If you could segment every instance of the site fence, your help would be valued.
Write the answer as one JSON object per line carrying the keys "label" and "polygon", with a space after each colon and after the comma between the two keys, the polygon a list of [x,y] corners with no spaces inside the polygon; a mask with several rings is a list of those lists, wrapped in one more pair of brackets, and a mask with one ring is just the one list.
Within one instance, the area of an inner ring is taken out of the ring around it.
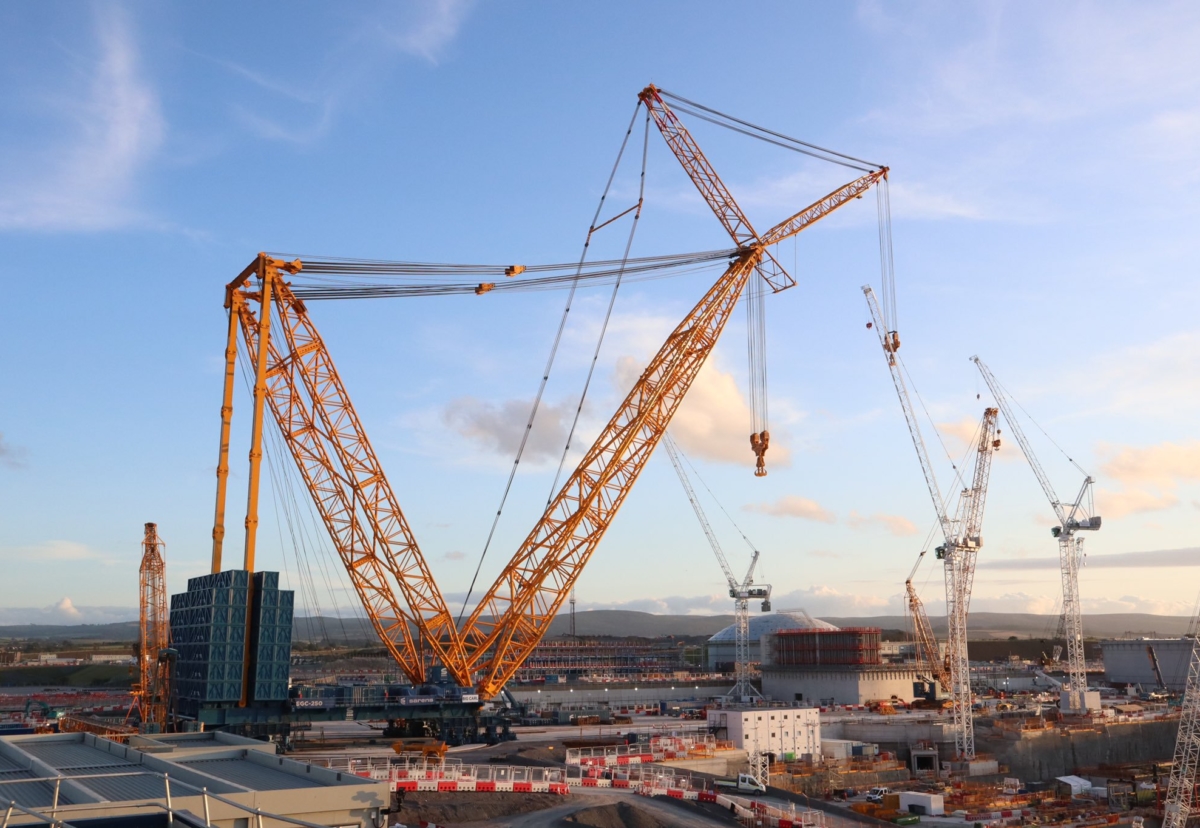
{"label": "site fence", "polygon": [[647,741],[640,741],[632,744],[574,748],[567,748],[565,761],[567,765],[606,767],[666,761],[676,759],[694,759],[713,758],[719,750],[732,750],[732,743],[717,740],[708,733],[689,735],[654,735]]}

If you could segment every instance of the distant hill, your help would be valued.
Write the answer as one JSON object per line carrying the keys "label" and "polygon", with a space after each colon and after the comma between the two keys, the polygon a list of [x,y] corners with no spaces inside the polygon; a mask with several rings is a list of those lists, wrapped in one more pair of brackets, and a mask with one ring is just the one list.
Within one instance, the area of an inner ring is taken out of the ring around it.
{"label": "distant hill", "polygon": [[[632,636],[652,638],[663,636],[705,636],[713,634],[733,623],[733,616],[662,615],[622,610],[595,610],[576,613],[576,632],[583,636]],[[105,624],[77,625],[55,625],[37,624],[0,626],[0,640],[10,639],[86,642],[135,640],[138,633],[135,621]],[[1120,637],[1127,634],[1138,635],[1177,636],[1187,632],[1191,618],[1130,613],[1089,615],[1084,617],[1084,628],[1088,637]],[[974,638],[1051,638],[1057,626],[1057,616],[979,612],[970,616],[970,630]],[[374,645],[376,637],[369,623],[361,618],[313,617],[302,616],[295,619],[294,640]],[[902,630],[908,627],[903,615],[856,617],[827,617],[823,619],[840,627],[868,626]],[[569,632],[569,619],[565,613],[555,618],[550,627],[551,637]],[[945,635],[945,618],[935,617],[930,620],[937,633]]]}

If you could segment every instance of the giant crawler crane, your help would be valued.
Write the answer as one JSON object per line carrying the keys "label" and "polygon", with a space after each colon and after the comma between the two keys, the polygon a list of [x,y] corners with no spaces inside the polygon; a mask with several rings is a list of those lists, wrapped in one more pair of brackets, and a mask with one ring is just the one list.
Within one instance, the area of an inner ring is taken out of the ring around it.
{"label": "giant crawler crane", "polygon": [[[761,234],[756,232],[686,128],[664,100],[667,94],[651,85],[638,96],[680,163],[733,240],[735,249],[720,253],[728,267],[669,336],[490,588],[465,621],[456,621],[434,579],[303,298],[292,282],[299,273],[387,273],[388,263],[341,260],[282,260],[262,253],[226,287],[225,306],[229,313],[212,563],[214,573],[222,566],[229,442],[239,339],[247,350],[253,384],[244,567],[254,570],[264,421],[268,415],[275,421],[377,635],[411,682],[424,683],[429,666],[439,662],[461,686],[475,686],[484,700],[497,694],[538,644],[638,478],[754,275],[776,292],[796,284],[769,250],[886,179],[887,169],[841,156],[839,162],[864,174]],[[481,296],[519,283],[482,282],[468,292]],[[761,460],[768,439],[763,427],[753,448]],[[526,269],[514,266],[501,271],[514,277]],[[590,228],[589,235],[616,218]],[[383,295],[374,287],[365,295]]]}
{"label": "giant crawler crane", "polygon": [[1074,503],[1065,503],[1059,499],[1044,469],[1038,461],[1013,412],[999,382],[977,355],[971,358],[984,378],[1051,506],[1059,523],[1050,531],[1058,541],[1062,584],[1062,605],[1061,628],[1066,640],[1068,685],[1065,689],[1063,710],[1075,713],[1087,713],[1087,686],[1082,617],[1079,593],[1079,571],[1083,557],[1083,538],[1076,535],[1077,530],[1094,531],[1101,527],[1101,516],[1091,514],[1093,477],[1086,475]]}
{"label": "giant crawler crane", "polygon": [[[985,409],[979,433],[972,485],[962,491],[954,514],[948,513],[933,471],[896,353],[896,336],[887,330],[872,289],[865,287],[864,292],[893,380],[936,512],[944,543],[936,549],[937,557],[943,561],[948,629],[947,652],[956,754],[961,761],[972,761],[975,757],[975,750],[967,638],[967,620],[977,554],[982,545],[982,521],[993,452],[1000,447],[996,429],[997,408]],[[916,593],[909,589],[910,599]]]}

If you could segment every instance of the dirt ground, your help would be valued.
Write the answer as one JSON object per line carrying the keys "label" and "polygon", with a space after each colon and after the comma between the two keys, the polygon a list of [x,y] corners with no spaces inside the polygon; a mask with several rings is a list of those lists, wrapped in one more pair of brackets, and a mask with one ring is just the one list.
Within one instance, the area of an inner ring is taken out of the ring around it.
{"label": "dirt ground", "polygon": [[715,803],[703,803],[698,801],[673,799],[669,797],[658,796],[654,797],[654,801],[668,803],[677,808],[683,815],[700,815],[712,819],[726,821],[731,825],[740,825],[737,819],[724,807]]}
{"label": "dirt ground", "polygon": [[617,802],[583,809],[560,820],[558,824],[564,828],[577,828],[582,825],[591,828],[673,828],[673,823],[664,821],[640,808],[625,802]]}
{"label": "dirt ground", "polygon": [[400,814],[392,814],[390,822],[418,826],[422,820],[439,825],[458,825],[464,823],[485,823],[489,820],[534,812],[563,804],[568,798],[561,795],[494,792],[459,792],[455,793],[416,792],[406,794]]}

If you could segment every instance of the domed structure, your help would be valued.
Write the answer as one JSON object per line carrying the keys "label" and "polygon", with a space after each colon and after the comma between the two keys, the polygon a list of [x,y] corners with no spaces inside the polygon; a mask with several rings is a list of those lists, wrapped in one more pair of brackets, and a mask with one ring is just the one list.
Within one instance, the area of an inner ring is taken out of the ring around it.
{"label": "domed structure", "polygon": [[[801,608],[749,616],[749,639],[750,661],[755,662],[761,661],[760,652],[761,640],[764,636],[783,630],[806,629],[838,630],[836,626],[814,618]],[[709,669],[716,669],[720,666],[731,665],[735,658],[735,625],[730,625],[715,634],[708,640],[707,653],[707,664]]]}

